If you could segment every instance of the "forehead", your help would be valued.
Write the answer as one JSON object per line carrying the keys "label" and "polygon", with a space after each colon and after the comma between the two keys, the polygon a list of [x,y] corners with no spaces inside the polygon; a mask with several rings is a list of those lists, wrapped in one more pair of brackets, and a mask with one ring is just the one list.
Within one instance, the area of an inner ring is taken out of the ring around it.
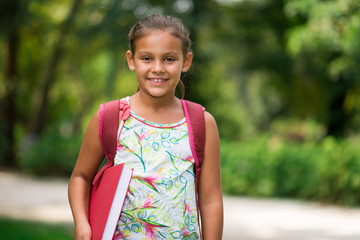
{"label": "forehead", "polygon": [[182,43],[181,39],[166,31],[154,31],[137,40],[135,44],[136,44],[135,51],[138,52],[144,51],[149,52],[157,53],[166,52],[177,52],[182,53]]}

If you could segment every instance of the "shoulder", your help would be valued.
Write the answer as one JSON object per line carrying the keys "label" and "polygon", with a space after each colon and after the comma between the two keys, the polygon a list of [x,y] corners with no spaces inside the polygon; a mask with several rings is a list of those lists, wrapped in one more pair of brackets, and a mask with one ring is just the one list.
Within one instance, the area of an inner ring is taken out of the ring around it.
{"label": "shoulder", "polygon": [[205,111],[204,113],[205,123],[205,149],[208,150],[214,151],[219,148],[218,147],[220,142],[217,125],[215,119],[209,112]]}
{"label": "shoulder", "polygon": [[209,127],[210,129],[215,128],[217,132],[217,126],[215,118],[208,112],[206,111],[204,111],[205,125],[207,130]]}
{"label": "shoulder", "polygon": [[88,125],[85,133],[85,137],[86,137],[90,135],[92,137],[97,136],[95,137],[99,136],[99,118],[100,114],[98,109],[91,119]]}

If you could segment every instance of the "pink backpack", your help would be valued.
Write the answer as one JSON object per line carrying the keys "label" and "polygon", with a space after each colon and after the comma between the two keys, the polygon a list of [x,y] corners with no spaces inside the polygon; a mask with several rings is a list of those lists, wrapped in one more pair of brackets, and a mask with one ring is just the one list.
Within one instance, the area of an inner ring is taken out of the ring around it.
{"label": "pink backpack", "polygon": [[[205,127],[204,108],[199,104],[185,100],[181,100],[185,114],[186,120],[188,124],[188,130],[191,150],[195,160],[195,178],[196,184],[195,188],[196,192],[196,197],[198,212],[198,218],[199,216],[198,191],[199,179],[201,171],[201,165],[204,158],[205,138]],[[106,164],[102,167],[96,175],[93,181],[93,186],[97,182],[106,168],[113,166],[117,143],[117,132],[119,125],[119,120],[120,100],[115,100],[110,102],[105,103],[100,106],[99,117],[99,133],[104,153],[105,153],[107,160]]]}

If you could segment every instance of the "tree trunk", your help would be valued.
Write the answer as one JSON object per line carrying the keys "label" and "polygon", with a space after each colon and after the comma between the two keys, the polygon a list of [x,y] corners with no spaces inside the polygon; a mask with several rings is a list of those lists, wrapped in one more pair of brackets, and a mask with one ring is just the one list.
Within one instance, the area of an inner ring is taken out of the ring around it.
{"label": "tree trunk", "polygon": [[346,123],[348,120],[348,116],[344,110],[344,104],[347,92],[349,88],[343,78],[340,78],[338,81],[332,84],[332,88],[330,88],[331,93],[332,91],[329,107],[328,117],[327,130],[328,135],[334,136],[340,138],[344,137],[346,132]]}
{"label": "tree trunk", "polygon": [[81,0],[73,0],[73,4],[71,9],[67,17],[64,21],[60,29],[59,37],[57,42],[54,47],[50,56],[49,60],[44,68],[44,72],[40,81],[40,87],[38,93],[35,95],[34,114],[30,124],[30,134],[32,138],[40,135],[44,129],[46,125],[46,119],[47,111],[49,103],[49,93],[53,85],[56,80],[56,70],[62,56],[63,51],[63,47],[65,39],[70,30],[73,23],[76,15],[80,7]]}
{"label": "tree trunk", "polygon": [[17,1],[8,0],[1,5],[7,10],[2,12],[4,21],[3,24],[4,29],[6,29],[6,33],[4,63],[4,81],[5,93],[2,112],[3,116],[3,125],[5,140],[3,165],[7,167],[16,167],[16,152],[14,131],[17,113],[15,104],[16,100],[16,88],[18,80],[17,65],[17,56],[19,41],[18,32],[18,28],[16,20],[19,5]]}

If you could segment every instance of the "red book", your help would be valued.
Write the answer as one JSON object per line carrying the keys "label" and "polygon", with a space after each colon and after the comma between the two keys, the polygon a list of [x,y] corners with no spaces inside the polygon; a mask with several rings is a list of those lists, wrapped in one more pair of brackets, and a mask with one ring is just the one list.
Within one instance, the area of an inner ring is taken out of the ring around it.
{"label": "red book", "polygon": [[92,187],[90,196],[89,211],[89,220],[92,231],[92,240],[112,240],[120,215],[121,211],[128,189],[132,174],[132,170],[125,167],[125,164],[119,164],[105,169],[100,178]]}

